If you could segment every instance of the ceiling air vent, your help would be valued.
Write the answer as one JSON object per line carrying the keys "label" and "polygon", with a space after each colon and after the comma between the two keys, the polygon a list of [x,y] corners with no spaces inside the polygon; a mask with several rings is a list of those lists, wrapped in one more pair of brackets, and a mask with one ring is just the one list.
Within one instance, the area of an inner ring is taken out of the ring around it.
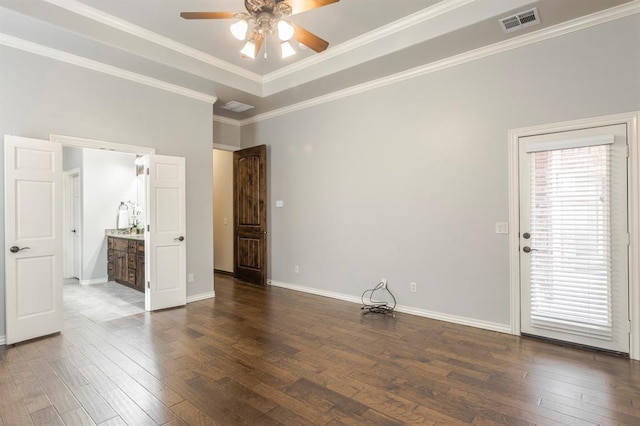
{"label": "ceiling air vent", "polygon": [[515,15],[506,17],[499,20],[501,28],[505,33],[509,33],[518,30],[534,25],[539,24],[540,22],[538,12],[536,7],[532,9],[515,14]]}
{"label": "ceiling air vent", "polygon": [[219,108],[224,109],[235,112],[243,112],[248,110],[254,108],[254,106],[249,105],[241,103],[241,102],[234,101],[230,101],[220,106]]}

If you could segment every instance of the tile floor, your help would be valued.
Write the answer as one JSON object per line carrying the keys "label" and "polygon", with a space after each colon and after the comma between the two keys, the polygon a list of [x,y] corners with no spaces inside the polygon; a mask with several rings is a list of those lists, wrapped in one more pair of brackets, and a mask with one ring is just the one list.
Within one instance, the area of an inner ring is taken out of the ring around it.
{"label": "tile floor", "polygon": [[88,325],[90,323],[98,323],[112,320],[144,312],[145,294],[112,281],[103,284],[85,285],[80,285],[77,279],[66,279],[64,283],[64,322],[63,329],[67,330]]}

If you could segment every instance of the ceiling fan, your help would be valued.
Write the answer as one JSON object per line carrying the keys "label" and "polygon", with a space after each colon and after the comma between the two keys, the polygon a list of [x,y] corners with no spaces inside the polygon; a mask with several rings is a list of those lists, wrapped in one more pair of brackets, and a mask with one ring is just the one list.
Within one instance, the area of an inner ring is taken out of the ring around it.
{"label": "ceiling fan", "polygon": [[[288,18],[292,15],[335,3],[341,0],[244,0],[245,7],[248,13],[242,12],[183,12],[179,15],[185,19],[238,19],[235,23],[230,26],[230,30],[235,38],[247,41],[241,51],[243,57],[256,59],[268,35],[276,35],[280,40],[282,57],[285,58],[296,53],[293,47],[288,41],[292,38],[318,53],[327,49],[329,43],[316,35],[301,27],[288,21]],[[264,54],[266,59],[266,48]]]}

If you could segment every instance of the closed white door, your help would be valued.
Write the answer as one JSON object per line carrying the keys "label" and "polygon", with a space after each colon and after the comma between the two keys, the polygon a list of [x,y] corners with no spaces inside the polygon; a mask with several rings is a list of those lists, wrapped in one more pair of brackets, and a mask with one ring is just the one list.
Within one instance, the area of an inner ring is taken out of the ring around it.
{"label": "closed white door", "polygon": [[520,184],[521,332],[529,334],[624,353],[629,353],[627,186],[627,138],[625,125],[609,126],[519,138]]}
{"label": "closed white door", "polygon": [[63,315],[62,299],[62,151],[60,144],[47,141],[5,135],[5,266],[6,316],[6,342],[10,344],[61,331]]}
{"label": "closed white door", "polygon": [[146,310],[155,310],[184,305],[186,301],[186,251],[185,164],[185,158],[155,155],[148,155],[147,160],[147,217],[148,231],[145,238],[147,259],[145,263],[147,284],[146,297]]}

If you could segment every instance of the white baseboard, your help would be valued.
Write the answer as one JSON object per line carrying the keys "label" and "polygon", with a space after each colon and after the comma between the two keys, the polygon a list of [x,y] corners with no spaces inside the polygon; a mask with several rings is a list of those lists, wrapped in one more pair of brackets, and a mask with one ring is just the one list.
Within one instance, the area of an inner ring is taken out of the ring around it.
{"label": "white baseboard", "polygon": [[447,314],[415,308],[407,306],[398,305],[395,310],[404,313],[452,323],[484,329],[503,333],[507,334],[511,334],[511,327],[508,325],[484,321],[470,318]]}
{"label": "white baseboard", "polygon": [[210,291],[212,292],[203,293],[190,296],[187,297],[186,300],[187,303],[191,303],[194,302],[208,299],[213,298],[215,298],[215,291]]}
{"label": "white baseboard", "polygon": [[0,336],[0,345],[6,345],[6,336]]}
{"label": "white baseboard", "polygon": [[102,277],[104,278],[99,278],[87,280],[80,280],[79,283],[81,285],[88,285],[103,284],[108,282],[108,278],[106,277]]}
{"label": "white baseboard", "polygon": [[330,291],[313,288],[282,282],[272,280],[268,280],[268,284],[273,286],[280,287],[292,290],[336,299],[360,304],[362,303],[361,298],[359,297],[349,295]]}
{"label": "white baseboard", "polygon": [[[457,324],[479,328],[509,334],[511,334],[511,327],[508,325],[484,321],[470,318],[447,314],[415,308],[407,306],[398,305],[395,310],[400,312],[423,317],[431,319],[444,321]],[[362,302],[360,297],[329,291],[287,283],[272,280],[268,280],[268,284],[274,286],[336,299],[354,303],[361,304]]]}

